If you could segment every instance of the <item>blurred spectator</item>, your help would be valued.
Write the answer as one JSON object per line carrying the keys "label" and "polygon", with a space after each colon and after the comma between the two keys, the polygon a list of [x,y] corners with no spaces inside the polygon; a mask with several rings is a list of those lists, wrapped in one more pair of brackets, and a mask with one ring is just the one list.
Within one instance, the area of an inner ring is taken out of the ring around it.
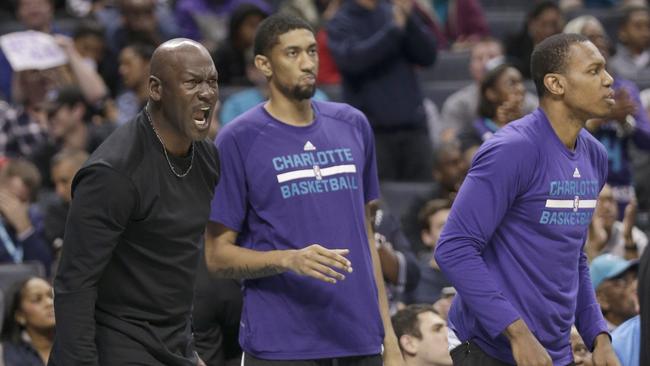
{"label": "blurred spectator", "polygon": [[444,49],[449,48],[455,50],[464,50],[472,47],[475,42],[489,34],[488,25],[479,1],[475,0],[415,0],[417,11],[426,14],[425,20],[435,34],[439,49]]}
{"label": "blurred spectator", "polygon": [[43,366],[47,364],[53,342],[55,329],[55,322],[53,302],[53,291],[51,285],[43,279],[37,277],[33,277],[16,284],[8,293],[4,324],[2,331],[0,353],[3,357],[0,361],[4,361],[3,366]]}
{"label": "blurred spectator", "polygon": [[423,250],[418,252],[419,259],[418,263],[421,275],[420,281],[414,291],[408,295],[408,299],[409,303],[426,303],[433,304],[440,299],[444,288],[451,287],[451,283],[445,278],[440,269],[433,256],[434,250],[440,234],[449,214],[451,207],[451,201],[446,199],[437,199],[427,202],[422,208],[419,213],[419,218],[421,229],[421,240],[425,247]]}
{"label": "blurred spectator", "polygon": [[[37,107],[31,107],[30,105],[14,108],[4,101],[0,101],[0,156],[9,157],[28,157],[32,152],[40,143],[46,139],[46,135],[45,118]],[[27,70],[23,75],[31,75]]]}
{"label": "blurred spectator", "polygon": [[26,160],[16,159],[6,163],[0,171],[0,245],[0,263],[20,263],[28,261],[39,261],[49,273],[53,256],[52,252],[43,235],[43,217],[33,204],[40,186],[41,178],[35,166]]}
{"label": "blurred spectator", "polygon": [[105,30],[100,23],[93,21],[86,20],[79,23],[75,30],[72,38],[74,43],[75,48],[84,61],[93,69],[101,72],[101,67],[100,66],[104,60],[106,52]]}
{"label": "blurred spectator", "polygon": [[54,26],[53,22],[54,18],[54,0],[16,0],[16,16],[19,22],[23,24],[27,30],[34,30],[46,33],[54,33]]}
{"label": "blurred spectator", "polygon": [[611,333],[612,341],[612,345],[622,366],[633,366],[646,365],[639,363],[640,347],[641,349],[640,330],[641,321],[639,315],[636,315],[623,323]]}
{"label": "blurred spectator", "polygon": [[422,101],[422,96],[413,65],[431,66],[436,58],[435,37],[424,25],[418,15],[413,13],[413,3],[409,0],[395,0],[391,3],[377,0],[355,0],[344,2],[339,10],[328,24],[329,47],[343,78],[343,99],[366,114],[375,133],[379,180],[429,181],[433,147],[428,137],[426,116]]}
{"label": "blurred spectator", "polygon": [[271,13],[271,7],[263,0],[224,0],[220,1],[212,0],[178,0],[175,6],[175,10],[174,14],[182,36],[199,41],[205,45],[208,50],[214,51],[220,43],[227,38],[229,19],[236,8],[240,5],[246,3],[255,5],[266,14]]}
{"label": "blurred spectator", "polygon": [[[17,0],[17,16],[19,21],[24,25],[26,29],[39,31],[45,33],[56,35],[56,41],[66,54],[68,61],[69,70],[77,81],[85,81],[80,84],[89,102],[94,103],[98,101],[106,95],[106,89],[105,85],[99,76],[95,73],[93,69],[83,62],[83,59],[72,45],[72,41],[66,36],[62,35],[53,23],[54,13],[53,0]],[[15,92],[13,82],[16,77],[13,73],[13,71],[3,52],[0,52],[0,94],[3,94],[8,101],[19,102],[20,99],[12,94]]]}
{"label": "blurred spectator", "polygon": [[[254,87],[244,89],[229,96],[224,102],[220,109],[219,115],[221,126],[225,125],[237,117],[258,104],[263,102],[268,99],[269,93],[269,87],[265,77],[253,64],[249,64],[246,70],[248,80],[252,81]],[[313,100],[327,101],[329,97],[317,88]]]}
{"label": "blurred spectator", "polygon": [[119,57],[119,73],[122,79],[123,89],[116,98],[116,104],[118,115],[116,123],[121,125],[133,118],[145,105],[149,94],[148,86],[149,64],[154,51],[155,47],[151,45],[143,43],[135,43],[127,46],[121,50]]}
{"label": "blurred spectator", "polygon": [[[426,196],[414,201],[402,219],[402,223],[406,234],[411,243],[420,243],[421,237],[421,230],[420,221],[418,215],[420,211],[429,200],[438,199],[444,199],[453,200],[461,185],[467,172],[468,167],[465,163],[459,143],[455,140],[436,147],[434,155],[434,164],[431,172],[433,179],[436,184],[433,184],[431,190]],[[420,251],[419,247],[414,250]]]}
{"label": "blurred spectator", "polygon": [[374,232],[374,237],[384,278],[386,282],[386,290],[389,302],[389,309],[392,314],[405,302],[404,294],[408,292],[413,291],[420,281],[420,272],[417,261],[410,244],[402,231],[398,221],[384,208],[382,204],[374,205],[371,214],[371,220]]}
{"label": "blurred spectator", "polygon": [[452,366],[452,361],[448,349],[447,335],[448,331],[446,321],[436,313],[431,305],[417,304],[415,305],[410,305],[396,313],[391,319],[406,366]]}
{"label": "blurred spectator", "polygon": [[252,85],[252,81],[248,79],[246,69],[253,57],[253,53],[252,49],[255,33],[259,24],[268,15],[264,11],[257,6],[252,4],[242,4],[233,11],[230,19],[228,37],[217,49],[213,56],[214,61],[219,74],[219,82],[221,86],[239,85],[243,85],[247,86]]}
{"label": "blurred spectator", "polygon": [[463,151],[472,146],[480,145],[494,135],[497,131],[508,123],[522,117],[524,113],[524,100],[526,92],[521,73],[513,66],[509,64],[501,64],[486,73],[479,87],[479,96],[478,117],[471,126],[460,131],[458,137]]}
{"label": "blurred spectator", "polygon": [[44,235],[47,241],[56,253],[62,247],[65,228],[65,224],[71,198],[71,187],[73,178],[82,165],[88,158],[88,152],[81,150],[65,149],[55,155],[51,160],[51,178],[55,188],[56,198],[47,204],[44,208]]}
{"label": "blurred spectator", "polygon": [[[641,345],[646,345],[650,344],[650,251],[646,251],[639,261],[638,278],[638,291],[640,310],[641,330],[640,335]],[[638,365],[650,365],[650,347],[641,347]]]}
{"label": "blurred spectator", "polygon": [[528,12],[523,29],[517,34],[511,37],[506,43],[506,53],[510,61],[514,63],[520,70],[526,79],[530,79],[530,62],[532,52],[535,46],[543,40],[550,36],[561,32],[563,27],[563,17],[560,9],[554,1],[542,1],[535,4],[533,8]]}
{"label": "blurred spectator", "polygon": [[156,46],[161,43],[178,35],[178,30],[171,15],[166,17],[166,11],[163,5],[155,0],[115,0],[118,6],[117,9],[119,12],[110,9],[98,14],[98,17],[106,27],[106,39],[112,54],[117,55],[122,48],[131,43],[146,43]]}
{"label": "blurred spectator", "polygon": [[632,80],[650,80],[650,12],[646,6],[635,6],[624,10],[624,14],[619,25],[618,32],[618,43],[616,47],[616,54],[611,58],[610,67],[616,76]]}
{"label": "blurred spectator", "polygon": [[[618,204],[618,219],[622,220],[627,204],[635,200],[635,195],[629,151],[630,142],[633,142],[636,147],[645,150],[650,150],[650,122],[641,102],[638,89],[634,83],[613,72],[614,81],[612,87],[615,91],[615,97],[616,102],[608,119],[594,119],[587,121],[586,128],[606,147],[608,154],[608,173],[607,182],[611,187],[614,198]],[[595,17],[583,16],[570,21],[564,33],[577,33],[585,35],[599,50],[605,59],[609,59],[610,42],[601,24]]]}
{"label": "blurred spectator", "polygon": [[[456,132],[470,127],[478,118],[478,108],[480,95],[479,90],[479,86],[489,65],[500,60],[504,57],[502,44],[497,40],[491,37],[487,37],[480,40],[472,47],[470,59],[469,69],[474,82],[450,95],[445,101],[442,110],[442,121],[447,129],[455,129]],[[524,101],[523,110],[524,114],[531,112],[537,107],[537,99],[533,94],[526,92]]]}
{"label": "blurred spectator", "polygon": [[645,0],[560,0],[559,5],[564,12],[565,12],[583,8],[585,7],[590,8],[607,8],[618,7],[622,8],[632,6],[639,6],[645,4]]}
{"label": "blurred spectator", "polygon": [[611,254],[604,254],[595,258],[591,263],[589,268],[593,287],[595,290],[597,299],[608,326],[609,331],[613,330],[625,321],[631,318],[639,313],[639,306],[637,294],[637,277],[638,261],[628,261]]}
{"label": "blurred spectator", "polygon": [[45,186],[52,187],[50,176],[50,161],[56,153],[64,149],[75,149],[84,150],[90,153],[95,150],[114,129],[114,125],[106,123],[98,125],[90,123],[86,120],[88,107],[78,87],[68,86],[57,90],[49,94],[44,107],[48,116],[48,139],[39,145],[30,157],[31,161],[38,167]]}
{"label": "blurred spectator", "polygon": [[587,240],[585,246],[585,251],[589,258],[592,259],[601,254],[610,253],[625,259],[636,259],[640,257],[646,248],[648,241],[648,237],[635,225],[637,207],[634,201],[627,204],[624,217],[622,222],[618,220],[618,206],[615,200],[611,186],[606,184],[603,188],[598,197],[598,201],[594,215],[590,224]]}
{"label": "blurred spectator", "polygon": [[[340,84],[341,80],[341,75],[329,48],[329,44],[327,31],[325,27],[320,27],[316,34],[316,38],[318,47],[319,59],[319,69],[317,79],[317,84]],[[321,15],[320,20],[322,24],[329,22],[339,9],[343,0],[323,0],[318,3],[325,3],[327,4]]]}
{"label": "blurred spectator", "polygon": [[572,350],[573,351],[574,363],[577,366],[592,366],[593,364],[592,355],[589,350],[585,344],[576,327],[572,326],[570,338]]}

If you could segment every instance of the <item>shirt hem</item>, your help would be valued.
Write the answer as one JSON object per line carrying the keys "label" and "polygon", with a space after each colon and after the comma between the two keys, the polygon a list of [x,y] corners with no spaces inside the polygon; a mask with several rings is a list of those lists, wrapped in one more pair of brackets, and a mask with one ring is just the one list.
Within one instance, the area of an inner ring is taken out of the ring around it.
{"label": "shirt hem", "polygon": [[311,353],[279,352],[255,352],[245,349],[244,352],[258,358],[266,360],[307,360],[322,359],[346,357],[365,356],[376,355],[381,354],[381,345],[377,346],[374,346],[355,351],[349,350],[333,352],[324,351]]}

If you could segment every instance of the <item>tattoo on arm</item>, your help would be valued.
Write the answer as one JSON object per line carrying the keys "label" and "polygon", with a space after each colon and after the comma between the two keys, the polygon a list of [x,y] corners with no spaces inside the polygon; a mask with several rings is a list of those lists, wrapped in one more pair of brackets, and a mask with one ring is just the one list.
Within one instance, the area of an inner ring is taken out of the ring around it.
{"label": "tattoo on arm", "polygon": [[252,269],[247,265],[235,267],[231,267],[223,268],[217,270],[213,272],[216,276],[225,278],[246,279],[251,279],[265,277],[283,273],[284,271],[281,267],[269,264],[266,264],[261,267],[256,269]]}

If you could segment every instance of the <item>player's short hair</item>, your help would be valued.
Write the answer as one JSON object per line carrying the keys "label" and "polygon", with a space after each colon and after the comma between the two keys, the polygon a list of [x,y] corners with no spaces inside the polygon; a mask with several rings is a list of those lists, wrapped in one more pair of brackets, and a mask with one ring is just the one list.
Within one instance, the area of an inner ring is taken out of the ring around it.
{"label": "player's short hair", "polygon": [[270,16],[261,22],[256,32],[254,43],[254,54],[268,56],[268,52],[279,42],[278,38],[282,35],[293,30],[300,29],[305,29],[313,33],[315,32],[312,27],[304,20],[298,17],[281,13],[277,13]]}
{"label": "player's short hair", "polygon": [[[431,304],[412,304],[403,309],[400,310],[392,316],[391,321],[398,341],[402,335],[410,335],[419,339],[421,339],[422,335],[419,328],[419,322],[418,315],[423,313],[430,312],[438,314]],[[401,342],[397,341],[402,349]]]}
{"label": "player's short hair", "polygon": [[571,46],[575,44],[590,41],[585,36],[577,34],[557,34],[547,38],[538,44],[534,49],[531,56],[531,75],[537,91],[537,93],[540,98],[547,94],[548,90],[544,84],[544,77],[550,73],[563,73],[566,67],[569,53]]}

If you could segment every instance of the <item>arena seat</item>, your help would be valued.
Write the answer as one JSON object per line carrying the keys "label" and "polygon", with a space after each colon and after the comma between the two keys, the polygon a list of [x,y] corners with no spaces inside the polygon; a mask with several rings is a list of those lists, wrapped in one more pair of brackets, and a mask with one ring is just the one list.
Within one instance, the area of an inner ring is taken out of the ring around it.
{"label": "arena seat", "polygon": [[385,181],[380,183],[381,200],[395,218],[401,220],[416,201],[420,201],[432,196],[433,192],[439,189],[438,183],[432,182],[405,182]]}

